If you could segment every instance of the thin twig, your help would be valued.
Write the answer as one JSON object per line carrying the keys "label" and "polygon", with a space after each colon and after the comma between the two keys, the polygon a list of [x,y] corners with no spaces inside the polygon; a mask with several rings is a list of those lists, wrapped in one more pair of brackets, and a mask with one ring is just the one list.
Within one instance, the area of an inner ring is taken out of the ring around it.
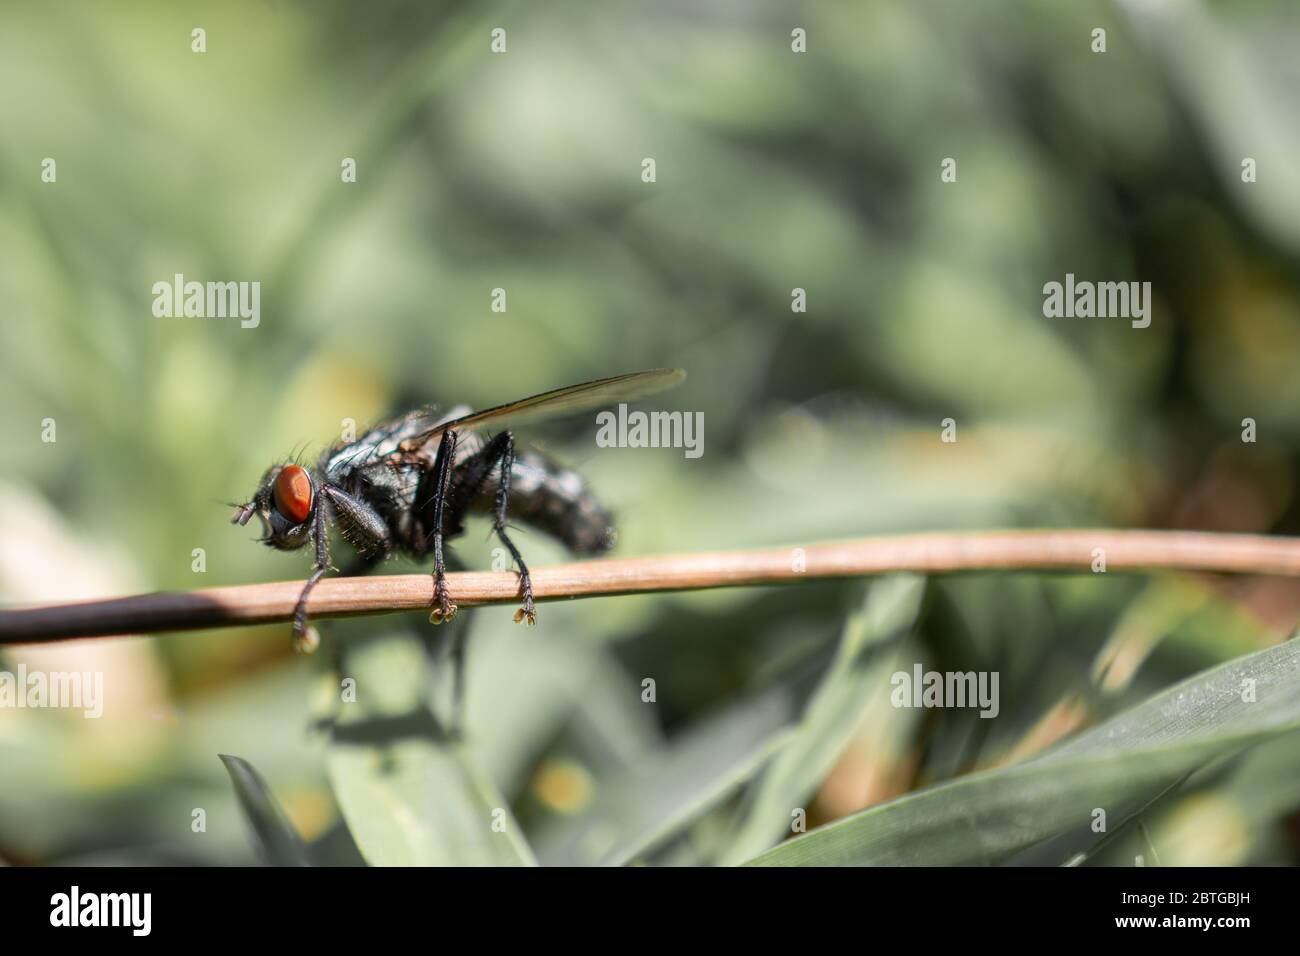
{"label": "thin twig", "polygon": [[[533,569],[533,592],[538,602],[569,598],[800,582],[804,580],[873,575],[893,571],[936,573],[987,570],[1052,570],[1077,572],[1112,571],[1172,570],[1300,576],[1300,539],[1258,535],[1138,530],[1064,530],[926,533],[762,549],[589,561]],[[0,645],[270,623],[290,619],[303,582],[289,581],[155,594],[0,611]],[[429,608],[433,598],[430,574],[325,579],[311,594],[308,612],[313,619]],[[507,603],[518,600],[518,577],[512,572],[461,572],[448,575],[449,590],[458,606]]]}

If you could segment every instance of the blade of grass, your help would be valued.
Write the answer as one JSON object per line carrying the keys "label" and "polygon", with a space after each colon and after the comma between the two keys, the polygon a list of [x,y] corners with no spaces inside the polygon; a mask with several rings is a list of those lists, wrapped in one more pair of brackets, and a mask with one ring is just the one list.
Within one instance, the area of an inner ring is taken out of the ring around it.
{"label": "blade of grass", "polygon": [[546,864],[623,866],[680,832],[740,786],[772,755],[788,734],[789,705],[783,692],[766,694],[736,706],[691,728],[657,754],[605,785],[592,807],[579,818],[556,822],[538,838]]}
{"label": "blade of grass", "polygon": [[246,761],[234,756],[220,754],[220,758],[228,772],[239,803],[252,830],[259,856],[267,865],[282,866],[306,866],[310,865],[306,846],[261,775]]}
{"label": "blade of grass", "polygon": [[345,702],[331,730],[326,766],[339,805],[360,851],[371,865],[393,866],[492,865],[533,865],[536,860],[506,802],[463,745],[445,734],[421,699],[420,680],[426,664],[420,646],[412,638],[399,637],[373,641],[348,653],[343,665],[344,679],[354,681],[355,701]]}
{"label": "blade of grass", "polygon": [[791,738],[763,771],[742,820],[718,862],[724,865],[735,865],[774,845],[790,828],[792,810],[806,805],[850,741],[872,700],[889,697],[889,675],[898,668],[897,654],[886,651],[911,633],[919,614],[925,589],[925,578],[914,575],[898,575],[881,578],[868,589],[861,607],[847,620],[837,656],[812,698]]}
{"label": "blade of grass", "polygon": [[1300,728],[1300,643],[1294,640],[1200,673],[1062,745],[1021,763],[951,781],[845,818],[773,849],[750,861],[754,865],[992,864],[1048,838],[1066,835],[1085,843],[1102,838],[1090,830],[1096,809],[1104,810],[1110,820],[1122,819],[1195,767],[1238,752],[1254,744]]}

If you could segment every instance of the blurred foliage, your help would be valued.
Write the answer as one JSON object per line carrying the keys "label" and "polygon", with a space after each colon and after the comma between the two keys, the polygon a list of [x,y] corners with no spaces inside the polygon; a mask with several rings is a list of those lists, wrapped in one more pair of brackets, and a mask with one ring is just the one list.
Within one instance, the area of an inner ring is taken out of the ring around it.
{"label": "blurred foliage", "polygon": [[[1112,525],[1297,532],[1300,446],[1300,169],[1295,166],[1300,7],[1280,2],[1070,4],[1037,0],[665,4],[237,2],[192,6],[55,1],[0,10],[0,601],[27,602],[297,577],[309,559],[262,549],[226,520],[271,460],[330,442],[345,418],[364,421],[423,402],[487,404],[634,368],[684,366],[691,378],[662,404],[705,413],[705,454],[594,447],[590,421],[561,422],[523,434],[583,470],[620,516],[620,553],[723,548],[925,528]],[[1285,581],[1001,574],[881,585],[864,599],[854,583],[547,604],[534,631],[513,627],[507,607],[473,612],[464,742],[447,740],[448,665],[422,614],[326,624],[327,652],[294,659],[285,628],[258,628],[5,652],[0,665],[105,671],[109,700],[101,721],[59,711],[0,711],[0,859],[15,862],[252,862],[300,834],[314,862],[735,862],[777,842],[801,800],[811,827],[972,771],[995,773],[1166,688],[1190,674],[1280,641],[1300,613],[1300,595]],[[1200,770],[1145,811],[1150,838],[1165,863],[1297,862],[1300,760],[1292,733]],[[882,707],[879,680],[895,657],[937,669],[1001,671],[1000,717]],[[1153,281],[1154,323],[1043,319],[1042,285],[1064,275]],[[153,317],[151,285],[174,276],[262,282],[261,323]],[[338,710],[340,674],[374,672],[355,714]],[[1087,862],[1131,863],[1138,839],[1129,825]],[[468,566],[489,566],[487,531],[474,526],[455,551]],[[509,843],[469,833],[465,821],[499,809]],[[553,542],[523,533],[524,554],[539,565],[565,557]],[[942,841],[918,829],[915,859],[943,854]],[[1047,844],[1043,862],[1063,862],[1081,847]],[[508,29],[508,53],[488,52],[494,26]],[[217,755],[242,757],[237,791]],[[792,27],[808,30],[808,54],[790,53]],[[960,423],[956,445],[937,440],[945,417]],[[358,182],[340,183],[341,158],[357,159]],[[1257,159],[1259,182],[1241,182],[1241,157]],[[958,159],[958,182],[939,182],[944,157]],[[1089,51],[1093,28],[1107,29],[1107,53]],[[193,27],[207,30],[207,53],[190,52]],[[43,158],[57,159],[57,183],[40,181]],[[790,311],[794,287],[807,289],[808,312]],[[645,156],[657,159],[657,183],[640,181]],[[508,313],[490,311],[496,287],[508,290]],[[1245,417],[1258,422],[1258,442],[1239,440]],[[57,422],[57,443],[39,440],[44,419]]]}

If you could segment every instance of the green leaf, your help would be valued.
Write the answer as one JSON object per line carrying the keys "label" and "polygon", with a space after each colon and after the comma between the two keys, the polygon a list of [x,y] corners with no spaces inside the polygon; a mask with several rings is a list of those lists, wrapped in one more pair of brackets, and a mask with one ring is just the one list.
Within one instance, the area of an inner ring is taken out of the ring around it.
{"label": "green leaf", "polygon": [[465,699],[466,725],[477,759],[490,778],[506,793],[519,793],[526,789],[540,757],[566,727],[595,726],[611,755],[623,763],[634,759],[656,740],[657,730],[647,708],[639,702],[640,690],[620,668],[610,653],[595,640],[524,640],[508,615],[503,615],[501,624],[491,620],[475,621]]}
{"label": "green leaf", "polygon": [[1040,756],[1015,765],[965,777],[866,810],[785,843],[750,861],[754,865],[950,865],[999,863],[1025,848],[1054,837],[1072,837],[1083,849],[1105,837],[1090,830],[1096,808],[1106,810],[1108,829],[1113,829],[1182,776],[1207,763],[1239,752],[1251,745],[1300,728],[1300,643],[1294,640],[1201,673]]}
{"label": "green leaf", "polygon": [[698,723],[662,750],[601,787],[599,798],[580,818],[561,820],[543,831],[542,856],[547,865],[623,865],[675,835],[750,778],[784,740],[791,711],[784,692],[765,694]]}
{"label": "green leaf", "polygon": [[340,807],[361,853],[372,866],[532,865],[536,861],[505,801],[462,744],[447,737],[421,699],[421,679],[426,663],[418,643],[408,638],[389,638],[348,651],[343,678],[355,682],[355,702],[344,702],[332,730],[326,765]]}
{"label": "green leaf", "polygon": [[221,754],[220,757],[229,775],[240,805],[252,829],[259,854],[266,864],[278,866],[310,866],[306,846],[262,777],[248,762],[233,756]]}
{"label": "green leaf", "polygon": [[802,719],[791,738],[762,773],[743,818],[718,861],[725,866],[740,863],[778,842],[790,827],[792,809],[806,805],[871,710],[883,710],[875,724],[883,729],[888,718],[902,712],[888,708],[889,675],[899,668],[898,643],[913,631],[925,590],[925,578],[914,575],[890,575],[875,581],[867,591],[862,606],[847,620],[836,658],[808,703]]}
{"label": "green leaf", "polygon": [[[1291,163],[1274,159],[1295,156],[1300,144],[1292,114],[1293,98],[1276,77],[1283,75],[1294,51],[1267,35],[1285,28],[1282,15],[1241,19],[1234,23],[1230,18],[1217,16],[1203,3],[1156,4],[1134,0],[1121,0],[1117,7],[1130,18],[1155,61],[1164,67],[1170,90],[1181,103],[1204,144],[1209,168],[1224,178],[1224,200],[1235,202],[1254,225],[1293,251],[1300,250],[1300,224],[1291,212],[1300,201],[1300,177]],[[1268,189],[1242,188],[1241,162],[1247,155],[1259,160],[1261,170],[1268,169]],[[1258,24],[1251,33],[1241,29],[1253,20]],[[1214,70],[1204,69],[1207,62],[1214,62]]]}

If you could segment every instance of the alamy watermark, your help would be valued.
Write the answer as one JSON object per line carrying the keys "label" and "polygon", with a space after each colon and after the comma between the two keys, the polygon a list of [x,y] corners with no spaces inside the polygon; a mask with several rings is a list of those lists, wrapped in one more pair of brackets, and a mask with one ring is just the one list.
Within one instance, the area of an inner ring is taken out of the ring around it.
{"label": "alamy watermark", "polygon": [[20,663],[16,672],[0,671],[0,709],[51,708],[80,709],[86,719],[97,719],[103,715],[103,672],[28,671],[26,665]]}
{"label": "alamy watermark", "polygon": [[891,678],[891,704],[897,708],[980,708],[980,718],[995,718],[1000,711],[999,690],[999,672],[924,672],[921,663],[915,663],[911,673],[904,671],[895,672]]}
{"label": "alamy watermark", "polygon": [[239,318],[241,328],[256,328],[260,323],[260,281],[209,281],[205,283],[197,281],[186,281],[183,274],[177,272],[171,281],[156,281],[151,288],[154,296],[152,310],[154,317]]}
{"label": "alamy watermark", "polygon": [[639,448],[683,448],[686,459],[696,459],[703,455],[703,412],[629,411],[626,403],[620,403],[617,414],[609,410],[599,412],[596,417],[597,426],[596,445],[602,448],[622,447]]}
{"label": "alamy watermark", "polygon": [[56,893],[51,898],[50,925],[54,927],[129,927],[135,937],[148,936],[151,931],[151,892],[105,893],[82,892],[78,885],[72,885],[69,893]]}
{"label": "alamy watermark", "polygon": [[1050,281],[1043,286],[1044,303],[1043,316],[1050,318],[1129,318],[1133,328],[1147,328],[1151,322],[1151,282],[1106,282],[1076,281],[1074,273],[1067,273],[1064,282]]}

